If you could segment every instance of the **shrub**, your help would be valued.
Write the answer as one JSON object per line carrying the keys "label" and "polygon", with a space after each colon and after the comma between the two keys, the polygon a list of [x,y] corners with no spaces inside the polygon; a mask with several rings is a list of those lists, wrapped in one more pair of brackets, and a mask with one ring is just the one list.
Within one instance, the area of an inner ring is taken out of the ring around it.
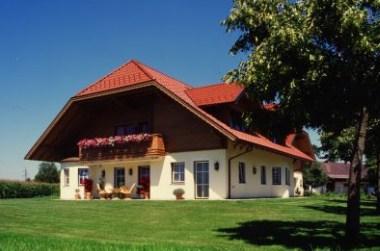
{"label": "shrub", "polygon": [[55,196],[59,194],[59,184],[54,184],[42,183],[32,182],[10,181],[0,180],[0,199],[13,198],[27,198],[43,196],[48,196],[53,195]]}
{"label": "shrub", "polygon": [[177,195],[181,196],[185,193],[184,189],[180,188],[178,188],[174,190],[173,193],[173,194],[177,196]]}

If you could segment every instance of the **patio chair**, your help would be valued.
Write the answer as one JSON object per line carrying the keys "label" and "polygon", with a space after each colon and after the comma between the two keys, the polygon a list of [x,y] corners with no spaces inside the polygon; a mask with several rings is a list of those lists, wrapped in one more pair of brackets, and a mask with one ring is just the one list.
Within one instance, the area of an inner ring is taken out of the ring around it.
{"label": "patio chair", "polygon": [[136,185],[136,183],[133,183],[129,189],[127,186],[124,186],[120,187],[120,191],[119,192],[122,198],[127,199],[127,198],[131,198],[132,196],[133,191]]}
{"label": "patio chair", "polygon": [[105,199],[112,198],[112,191],[108,191],[105,189],[101,189],[99,184],[97,184],[97,191],[99,195],[99,197]]}

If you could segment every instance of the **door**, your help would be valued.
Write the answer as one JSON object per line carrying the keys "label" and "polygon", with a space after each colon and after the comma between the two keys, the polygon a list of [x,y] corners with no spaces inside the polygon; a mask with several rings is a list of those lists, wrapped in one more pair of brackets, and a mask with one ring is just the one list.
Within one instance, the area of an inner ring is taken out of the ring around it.
{"label": "door", "polygon": [[207,161],[196,161],[194,164],[194,170],[195,176],[194,174],[195,180],[195,197],[198,198],[208,198],[209,196],[209,162]]}
{"label": "door", "polygon": [[150,167],[148,166],[139,166],[138,169],[138,184],[140,185],[137,191],[138,193],[138,194],[142,195],[146,198],[150,198]]}

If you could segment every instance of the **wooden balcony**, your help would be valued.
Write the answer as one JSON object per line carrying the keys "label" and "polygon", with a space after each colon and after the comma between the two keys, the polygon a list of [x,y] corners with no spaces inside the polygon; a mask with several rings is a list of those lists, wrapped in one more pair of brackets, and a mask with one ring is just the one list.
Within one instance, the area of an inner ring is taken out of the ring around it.
{"label": "wooden balcony", "polygon": [[109,160],[120,160],[136,158],[151,157],[157,157],[165,155],[165,148],[163,138],[161,134],[154,133],[156,134],[151,134],[150,140],[145,140],[141,142],[129,142],[124,144],[109,146],[83,147],[79,146],[79,159],[82,161]]}

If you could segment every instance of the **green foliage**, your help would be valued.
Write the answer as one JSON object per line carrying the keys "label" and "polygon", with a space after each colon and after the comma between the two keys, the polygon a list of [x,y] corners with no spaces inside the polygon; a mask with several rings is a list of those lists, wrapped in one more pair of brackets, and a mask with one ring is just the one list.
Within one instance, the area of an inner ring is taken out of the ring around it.
{"label": "green foliage", "polygon": [[[321,147],[316,151],[320,153],[320,158],[332,160],[341,160],[347,162],[351,161],[353,156],[353,152],[355,137],[356,129],[353,125],[338,132],[325,131],[321,131]],[[367,160],[372,166],[376,166],[376,160],[380,152],[380,123],[379,119],[371,119],[369,122],[366,144],[365,153]]]}
{"label": "green foliage", "polygon": [[312,164],[304,167],[303,173],[303,177],[304,185],[315,187],[319,187],[327,184],[328,179],[326,175],[323,171],[321,167],[321,163],[317,162],[313,162]]}
{"label": "green foliage", "polygon": [[0,199],[13,198],[27,198],[43,196],[52,196],[50,195],[59,196],[59,185],[57,184],[38,183],[32,182],[5,181],[0,181]]}
{"label": "green foliage", "polygon": [[348,127],[350,128],[343,129],[340,134],[337,134],[332,132],[328,132],[322,131],[321,134],[321,146],[318,150],[321,156],[320,157],[324,159],[328,159],[334,161],[341,160],[345,162],[350,162],[353,157],[353,153],[355,138],[355,127]]}
{"label": "green foliage", "polygon": [[245,86],[252,99],[261,102],[274,102],[279,104],[279,112],[286,115],[291,126],[299,131],[303,126],[312,127],[339,135],[344,128],[355,127],[355,138],[352,162],[352,168],[349,190],[346,231],[348,240],[353,241],[358,236],[360,225],[359,204],[360,172],[368,127],[368,120],[379,118],[380,102],[380,1],[357,0],[353,1],[341,0],[291,0],[234,0],[230,14],[223,23],[228,31],[240,31],[240,36],[231,49],[232,53],[245,52],[248,58],[224,77],[229,82],[239,82]]}
{"label": "green foliage", "polygon": [[174,195],[181,195],[185,194],[185,190],[181,188],[176,188],[173,192]]}
{"label": "green foliage", "polygon": [[289,1],[283,0],[263,1],[235,0],[230,14],[223,23],[228,31],[239,31],[241,35],[231,49],[232,53],[244,52],[248,55],[247,60],[242,62],[237,69],[230,71],[226,76],[226,81],[238,81],[246,86],[251,98],[265,102],[275,102],[280,104],[281,113],[286,114],[293,127],[299,129],[305,126],[321,128],[336,132],[350,126],[358,120],[362,107],[367,107],[371,114],[378,112],[380,91],[379,78],[380,66],[379,5],[378,1],[357,1],[335,0],[316,1],[312,0],[300,1]]}
{"label": "green foliage", "polygon": [[375,167],[371,166],[370,166],[368,170],[368,183],[370,186],[375,187],[378,185],[378,179],[379,179],[377,175],[377,173]]}
{"label": "green foliage", "polygon": [[35,180],[40,182],[53,183],[58,183],[59,181],[59,173],[58,169],[54,163],[47,162],[43,162],[39,165],[39,169],[38,172],[35,177]]}

